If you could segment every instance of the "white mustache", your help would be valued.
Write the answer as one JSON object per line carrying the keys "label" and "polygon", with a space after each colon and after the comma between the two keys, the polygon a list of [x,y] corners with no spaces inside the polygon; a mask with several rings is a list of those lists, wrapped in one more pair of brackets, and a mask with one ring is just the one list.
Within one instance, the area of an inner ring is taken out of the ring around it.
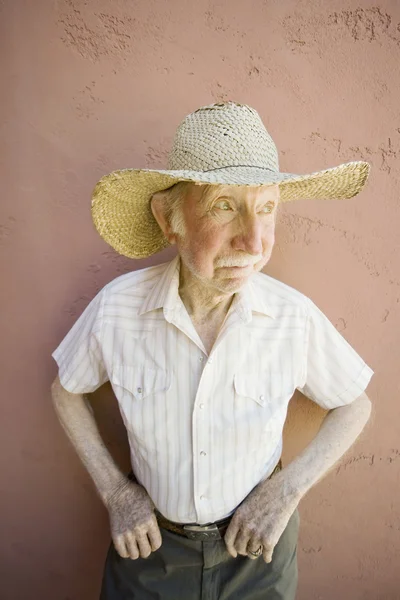
{"label": "white mustache", "polygon": [[246,255],[248,256],[234,257],[229,257],[218,259],[215,264],[215,268],[228,267],[246,267],[258,263],[263,258],[262,255],[252,256],[254,255]]}

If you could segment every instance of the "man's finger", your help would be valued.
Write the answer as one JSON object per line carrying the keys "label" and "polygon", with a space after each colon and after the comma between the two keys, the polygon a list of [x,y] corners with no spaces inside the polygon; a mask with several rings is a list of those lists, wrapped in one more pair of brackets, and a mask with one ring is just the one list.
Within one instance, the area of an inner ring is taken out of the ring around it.
{"label": "man's finger", "polygon": [[117,536],[113,539],[113,543],[116,550],[119,555],[123,558],[129,558],[129,553],[126,547],[125,541],[123,536],[119,535],[121,536]]}
{"label": "man's finger", "polygon": [[142,558],[146,558],[150,555],[152,551],[151,548],[147,534],[141,534],[140,536],[136,536],[137,546],[138,544],[140,555]]}
{"label": "man's finger", "polygon": [[135,560],[139,558],[140,552],[139,554],[139,549],[134,534],[130,533],[125,535],[125,541],[129,556],[132,560]]}
{"label": "man's finger", "polygon": [[161,546],[162,542],[162,538],[160,530],[157,522],[153,525],[151,525],[147,533],[151,547],[152,551],[154,551],[158,550]]}
{"label": "man's finger", "polygon": [[272,548],[269,546],[264,546],[263,551],[263,559],[266,563],[270,563],[272,560],[273,548]]}
{"label": "man's finger", "polygon": [[254,538],[254,537],[250,539],[250,540],[247,547],[247,554],[250,559],[255,559],[259,558],[260,554],[256,555],[252,554],[250,553],[255,553],[262,547],[262,543],[260,539],[258,538]]}
{"label": "man's finger", "polygon": [[232,521],[231,521],[225,534],[224,539],[227,549],[229,553],[233,558],[237,558],[237,552],[235,549],[234,543],[239,529],[238,525]]}
{"label": "man's finger", "polygon": [[234,543],[234,547],[239,554],[243,555],[247,555],[247,548],[250,538],[250,532],[245,533],[242,529],[241,529],[238,534]]}

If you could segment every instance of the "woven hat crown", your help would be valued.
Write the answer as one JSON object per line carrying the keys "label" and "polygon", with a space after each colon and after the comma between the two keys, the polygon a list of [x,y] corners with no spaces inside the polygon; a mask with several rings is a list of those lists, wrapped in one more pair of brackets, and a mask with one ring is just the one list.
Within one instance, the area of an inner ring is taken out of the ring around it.
{"label": "woven hat crown", "polygon": [[232,102],[227,102],[203,107],[188,115],[177,128],[171,151],[168,160],[168,170],[178,170],[209,171],[227,167],[240,166],[257,167],[277,172],[279,168],[277,148],[256,110],[248,106]]}

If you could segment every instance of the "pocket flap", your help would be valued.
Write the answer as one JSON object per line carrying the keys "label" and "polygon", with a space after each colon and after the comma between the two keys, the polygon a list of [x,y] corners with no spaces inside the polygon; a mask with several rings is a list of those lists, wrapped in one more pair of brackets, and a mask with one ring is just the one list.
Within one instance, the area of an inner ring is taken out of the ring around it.
{"label": "pocket flap", "polygon": [[111,377],[111,382],[129,391],[136,399],[143,399],[155,393],[169,389],[171,383],[169,373],[161,369],[156,369],[145,367],[119,365],[115,365],[112,370]]}
{"label": "pocket flap", "polygon": [[255,373],[255,375],[238,373],[234,377],[234,384],[235,390],[238,395],[250,398],[257,402],[261,406],[265,406],[267,403],[287,401],[293,396],[295,388],[290,381],[286,382],[282,381],[282,375],[280,372],[274,373],[270,372],[267,377],[264,373],[260,378],[260,374]]}
{"label": "pocket flap", "polygon": [[247,397],[252,399],[262,406],[264,406],[266,402],[265,394],[262,389],[265,388],[260,381],[256,379],[256,377],[253,378],[248,375],[238,374],[234,374],[234,385],[236,393],[241,396]]}

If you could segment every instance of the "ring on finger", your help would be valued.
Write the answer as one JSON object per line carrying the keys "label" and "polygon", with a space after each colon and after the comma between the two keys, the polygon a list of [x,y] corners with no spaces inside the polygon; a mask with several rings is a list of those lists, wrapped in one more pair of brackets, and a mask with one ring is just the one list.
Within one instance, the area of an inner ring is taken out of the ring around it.
{"label": "ring on finger", "polygon": [[259,557],[262,554],[263,550],[263,546],[260,546],[255,552],[252,551],[248,551],[248,554],[255,557]]}

